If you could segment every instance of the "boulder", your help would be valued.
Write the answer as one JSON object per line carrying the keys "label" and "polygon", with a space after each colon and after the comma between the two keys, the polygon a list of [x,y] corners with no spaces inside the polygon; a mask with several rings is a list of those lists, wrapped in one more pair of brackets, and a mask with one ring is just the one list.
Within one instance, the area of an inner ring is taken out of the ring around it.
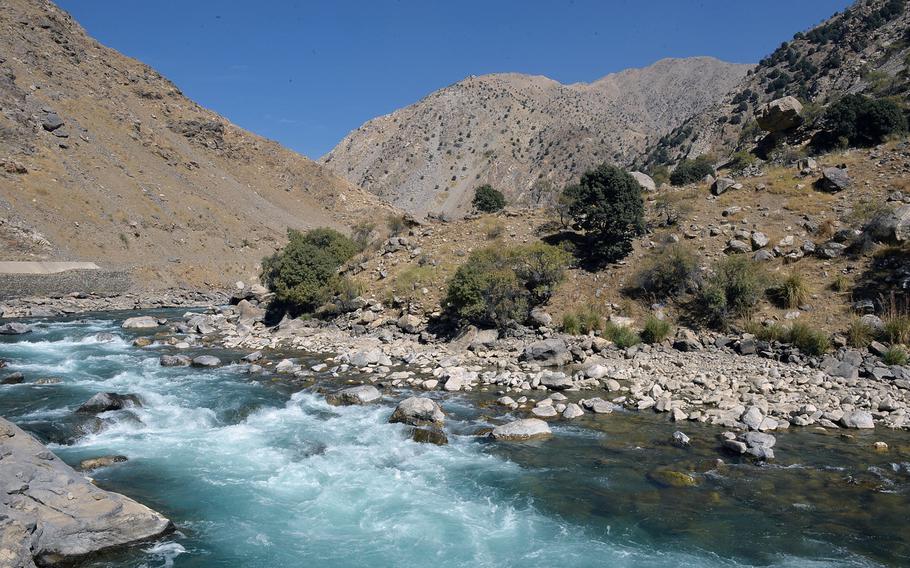
{"label": "boulder", "polygon": [[361,385],[343,389],[333,394],[327,396],[328,403],[336,405],[361,405],[375,402],[381,399],[381,394],[375,386],[369,385]]}
{"label": "boulder", "polygon": [[125,496],[100,489],[67,465],[31,436],[0,417],[0,436],[5,454],[0,469],[0,486],[5,488],[0,499],[0,562],[9,567],[69,564],[106,549],[157,537],[172,530],[173,526],[167,518]]}
{"label": "boulder", "polygon": [[396,407],[389,420],[390,423],[401,423],[416,426],[429,426],[442,427],[445,420],[445,416],[439,405],[431,399],[424,397],[410,397],[401,401]]}
{"label": "boulder", "polygon": [[865,429],[873,429],[874,427],[873,417],[871,413],[866,411],[852,411],[844,414],[840,421],[841,425],[846,428]]}
{"label": "boulder", "polygon": [[873,239],[877,241],[892,244],[898,244],[910,241],[910,205],[905,205],[896,209],[886,211],[876,216],[868,223],[864,229],[865,233]]}
{"label": "boulder", "polygon": [[691,330],[683,328],[679,328],[673,343],[674,348],[680,351],[688,352],[702,350],[703,346],[697,334]]}
{"label": "boulder", "polygon": [[0,385],[11,385],[20,384],[24,382],[24,375],[20,372],[14,372],[3,377],[0,381]]}
{"label": "boulder", "polygon": [[495,439],[502,440],[519,441],[547,437],[551,435],[551,430],[545,421],[537,418],[526,418],[517,420],[501,425],[495,427],[490,435]]}
{"label": "boulder", "polygon": [[762,232],[753,232],[751,235],[751,242],[753,250],[761,249],[765,247],[769,244],[770,240],[766,234]]}
{"label": "boulder", "polygon": [[189,366],[193,363],[190,357],[183,355],[171,355],[165,354],[160,357],[159,360],[160,365],[164,367],[174,367]]}
{"label": "boulder", "polygon": [[651,177],[644,173],[638,171],[634,171],[629,173],[638,183],[644,191],[651,192],[656,191],[656,185],[654,181]]}
{"label": "boulder", "polygon": [[756,113],[756,120],[760,128],[767,132],[774,133],[783,132],[799,126],[802,122],[802,105],[794,96],[786,96],[779,99],[774,100],[761,106]]}
{"label": "boulder", "polygon": [[577,418],[583,416],[584,412],[578,404],[574,403],[568,403],[566,407],[562,414],[562,418],[569,420]]}
{"label": "boulder", "polygon": [[0,326],[0,335],[18,335],[30,333],[32,330],[30,326],[19,322],[10,322]]}
{"label": "boulder", "polygon": [[141,401],[137,395],[133,394],[121,394],[109,392],[102,392],[94,395],[79,407],[75,412],[93,414],[133,407],[141,406]]}
{"label": "boulder", "polygon": [[564,373],[558,372],[545,372],[541,375],[540,384],[551,390],[564,390],[572,388],[575,385],[571,378]]}
{"label": "boulder", "polygon": [[150,316],[139,316],[129,318],[124,321],[121,326],[124,329],[138,329],[155,328],[159,326],[157,319]]}
{"label": "boulder", "polygon": [[526,346],[521,356],[522,360],[536,362],[548,366],[561,366],[567,364],[572,360],[572,356],[568,349],[564,340],[557,338],[551,338],[533,342]]}
{"label": "boulder", "polygon": [[552,323],[552,317],[549,313],[542,309],[538,308],[534,308],[530,313],[530,320],[535,326],[540,327],[550,327]]}
{"label": "boulder", "polygon": [[64,126],[64,122],[58,114],[54,112],[48,112],[41,118],[41,124],[43,129],[49,132],[53,132]]}
{"label": "boulder", "polygon": [[847,248],[846,245],[833,241],[829,241],[818,246],[815,250],[816,255],[824,259],[832,259],[842,257]]}
{"label": "boulder", "polygon": [[263,320],[265,316],[265,310],[254,305],[244,298],[236,305],[239,315],[239,321],[242,323],[250,324]]}
{"label": "boulder", "polygon": [[815,182],[815,186],[821,190],[836,193],[844,190],[850,187],[852,180],[849,176],[846,168],[829,167],[822,170],[822,177]]}
{"label": "boulder", "polygon": [[736,183],[734,179],[729,177],[720,177],[713,182],[711,186],[711,193],[718,196],[724,193],[728,190],[732,188]]}
{"label": "boulder", "polygon": [[397,324],[398,328],[406,333],[417,333],[421,324],[420,318],[414,315],[406,314],[397,319]]}
{"label": "boulder", "polygon": [[221,360],[217,357],[210,355],[201,355],[193,358],[191,362],[192,366],[197,367],[205,367],[209,368],[213,367],[217,367],[221,365]]}
{"label": "boulder", "polygon": [[731,239],[728,243],[727,250],[732,253],[748,253],[752,251],[751,246],[747,243],[741,240],[737,239]]}

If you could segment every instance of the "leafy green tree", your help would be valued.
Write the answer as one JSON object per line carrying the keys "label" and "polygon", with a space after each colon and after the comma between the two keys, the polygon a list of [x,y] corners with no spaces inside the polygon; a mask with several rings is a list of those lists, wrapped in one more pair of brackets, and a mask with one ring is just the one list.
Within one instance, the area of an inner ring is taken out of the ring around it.
{"label": "leafy green tree", "polygon": [[271,291],[275,293],[275,298],[281,307],[295,314],[310,312],[333,297],[336,292],[348,288],[346,280],[337,274],[338,268],[358,252],[357,243],[333,229],[321,228],[302,233],[295,230],[288,230],[288,244],[281,250],[262,260],[262,280]]}
{"label": "leafy green tree", "polygon": [[589,255],[598,264],[619,260],[631,252],[633,239],[646,233],[643,201],[641,196],[642,188],[630,174],[621,168],[605,164],[583,174],[579,184],[566,187],[565,193],[571,205],[569,211],[575,225],[586,232],[589,242]]}
{"label": "leafy green tree", "polygon": [[859,93],[845,96],[827,108],[822,118],[822,123],[825,135],[821,145],[832,146],[843,140],[852,146],[869,146],[881,143],[891,134],[907,131],[908,123],[902,109],[893,101],[886,99],[872,99]]}
{"label": "leafy green tree", "polygon": [[473,252],[468,259],[456,272],[449,281],[445,303],[457,319],[483,326],[505,328],[514,322],[522,323],[527,319],[531,309],[547,301],[562,279],[570,256],[562,250],[542,243],[508,249],[500,246],[492,246]]}
{"label": "leafy green tree", "polygon": [[506,201],[503,194],[486,183],[476,188],[472,204],[478,211],[489,213],[500,211],[505,207]]}

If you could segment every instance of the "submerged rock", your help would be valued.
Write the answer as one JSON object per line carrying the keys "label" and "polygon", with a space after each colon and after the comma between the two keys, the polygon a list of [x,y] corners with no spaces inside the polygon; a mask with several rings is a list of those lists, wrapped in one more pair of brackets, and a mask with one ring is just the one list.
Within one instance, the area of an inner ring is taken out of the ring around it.
{"label": "submerged rock", "polygon": [[381,399],[381,393],[377,388],[371,385],[362,385],[343,389],[333,394],[327,395],[327,400],[330,404],[339,405],[361,405],[375,402]]}
{"label": "submerged rock", "polygon": [[93,396],[79,407],[76,412],[81,413],[87,413],[91,414],[123,409],[128,407],[141,406],[141,401],[137,395],[131,394],[106,393],[102,392]]}
{"label": "submerged rock", "polygon": [[14,372],[3,377],[0,381],[0,385],[10,385],[21,384],[24,380],[24,375],[20,372]]}
{"label": "submerged rock", "polygon": [[389,423],[399,423],[408,424],[414,426],[426,426],[430,425],[440,427],[444,424],[445,416],[442,410],[436,402],[431,399],[424,397],[411,397],[401,401],[397,406],[389,419]]}
{"label": "submerged rock", "polygon": [[90,471],[101,468],[110,466],[117,463],[128,461],[127,456],[117,455],[110,455],[87,459],[80,461],[78,469],[82,471]]}
{"label": "submerged rock", "polygon": [[30,566],[68,563],[105,549],[155,537],[172,530],[173,526],[167,518],[125,496],[100,489],[59,459],[36,440],[10,422],[0,418],[0,437],[5,455],[0,468],[0,486],[7,489],[0,493],[0,560],[4,566]]}
{"label": "submerged rock", "polygon": [[190,357],[183,355],[169,355],[165,354],[160,357],[159,360],[160,365],[164,367],[172,367],[189,366],[193,363]]}
{"label": "submerged rock", "polygon": [[663,469],[656,469],[647,474],[648,479],[660,486],[677,488],[690,487],[698,486],[698,481],[693,475],[686,473],[673,470]]}
{"label": "submerged rock", "polygon": [[438,445],[446,445],[448,442],[448,438],[443,430],[436,428],[413,428],[411,432],[411,439],[416,442],[421,443],[430,443]]}
{"label": "submerged rock", "polygon": [[528,418],[518,420],[505,424],[497,426],[493,429],[491,436],[495,439],[516,441],[548,437],[551,435],[551,430],[545,421],[537,418]]}

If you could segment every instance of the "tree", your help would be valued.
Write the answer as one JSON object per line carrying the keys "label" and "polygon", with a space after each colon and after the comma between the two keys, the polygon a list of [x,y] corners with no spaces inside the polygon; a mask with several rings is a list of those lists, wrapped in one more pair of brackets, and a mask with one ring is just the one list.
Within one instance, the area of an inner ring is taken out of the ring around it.
{"label": "tree", "polygon": [[632,240],[646,232],[643,201],[641,195],[642,188],[630,174],[621,168],[604,164],[582,176],[579,184],[567,187],[564,191],[571,204],[569,212],[576,226],[585,231],[589,241],[590,258],[598,264],[619,260],[632,251]]}
{"label": "tree", "polygon": [[322,228],[302,233],[295,230],[288,230],[288,244],[281,250],[262,260],[262,280],[271,291],[275,293],[275,298],[281,307],[295,314],[310,312],[332,298],[335,293],[348,287],[345,279],[337,273],[339,267],[357,253],[359,247],[351,239],[332,229]]}
{"label": "tree", "polygon": [[698,157],[693,160],[685,159],[681,160],[670,175],[670,181],[673,186],[680,186],[699,181],[708,175],[714,175],[714,170],[711,158],[703,155]]}
{"label": "tree", "polygon": [[822,122],[825,133],[825,145],[832,146],[842,140],[853,146],[869,146],[881,143],[892,133],[905,132],[908,126],[906,118],[901,108],[895,103],[887,99],[874,99],[858,94],[845,96],[827,108],[822,118]]}
{"label": "tree", "polygon": [[486,183],[476,188],[472,204],[478,211],[489,213],[500,211],[505,207],[506,201],[503,194]]}

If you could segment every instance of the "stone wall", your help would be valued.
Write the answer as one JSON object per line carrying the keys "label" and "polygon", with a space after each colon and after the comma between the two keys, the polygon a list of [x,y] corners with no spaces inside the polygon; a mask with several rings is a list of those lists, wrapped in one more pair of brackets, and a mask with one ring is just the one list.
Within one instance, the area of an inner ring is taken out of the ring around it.
{"label": "stone wall", "polygon": [[75,293],[100,295],[104,296],[124,294],[131,287],[132,283],[128,273],[120,271],[90,270],[71,270],[49,274],[0,274],[0,300],[6,300],[25,297],[60,297]]}

